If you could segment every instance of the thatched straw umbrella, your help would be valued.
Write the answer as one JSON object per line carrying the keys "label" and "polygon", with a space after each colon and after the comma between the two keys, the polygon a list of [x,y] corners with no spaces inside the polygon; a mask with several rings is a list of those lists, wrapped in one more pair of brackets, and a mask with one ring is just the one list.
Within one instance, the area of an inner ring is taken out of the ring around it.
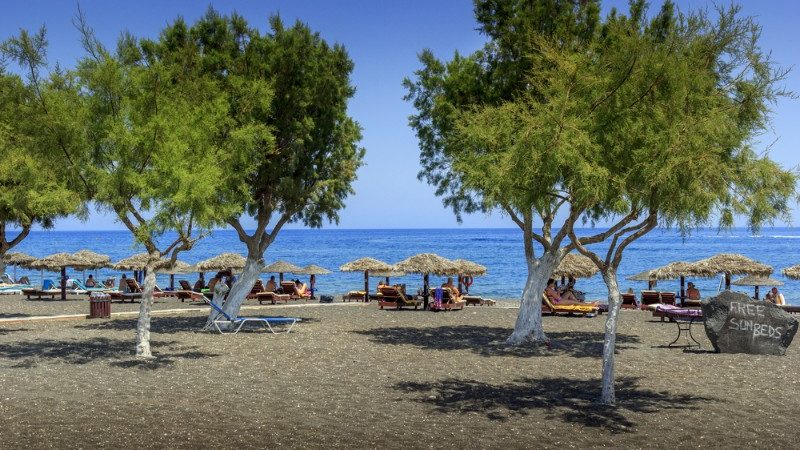
{"label": "thatched straw umbrella", "polygon": [[17,266],[25,266],[31,263],[37,259],[32,256],[19,252],[7,253],[3,258],[3,263],[14,266],[14,278],[16,281],[17,275]]}
{"label": "thatched straw umbrella", "polygon": [[748,275],[735,281],[734,280],[731,284],[739,286],[754,286],[755,290],[754,297],[757,301],[759,298],[759,286],[781,286],[785,283],[767,276],[752,275]]}
{"label": "thatched straw umbrella", "polygon": [[[139,253],[123,259],[110,266],[113,270],[120,272],[129,271],[133,271],[133,278],[138,282],[142,282],[147,263],[150,257],[148,253]],[[157,271],[169,265],[169,259],[162,258],[156,265],[156,269]],[[124,286],[120,285],[120,289],[124,288]]]}
{"label": "thatched straw umbrella", "polygon": [[654,289],[657,285],[657,280],[655,276],[651,270],[641,272],[631,276],[627,277],[626,280],[633,281],[644,281],[648,282],[648,289],[650,290]]}
{"label": "thatched straw umbrella", "polygon": [[561,284],[564,284],[566,278],[589,278],[595,275],[599,270],[592,260],[588,257],[584,255],[576,253],[568,253],[561,261],[557,267],[553,272],[552,277],[561,277]]}
{"label": "thatched straw umbrella", "polygon": [[782,271],[783,275],[791,279],[800,279],[800,264],[799,264],[787,268]]}
{"label": "thatched straw umbrella", "polygon": [[60,269],[61,277],[61,299],[66,301],[66,268],[70,267],[78,269],[82,269],[87,266],[87,262],[69,253],[58,253],[56,254],[50,255],[32,262],[29,266],[36,269],[56,271]]}
{"label": "thatched straw umbrella", "polygon": [[677,261],[649,271],[656,280],[669,280],[680,279],[680,293],[679,297],[682,302],[685,297],[685,279],[687,276],[694,277],[706,277],[710,276],[701,268],[698,268],[697,263],[693,263],[681,261]]}
{"label": "thatched straw umbrella", "polygon": [[369,275],[370,271],[380,271],[387,272],[392,270],[392,266],[386,263],[373,258],[365,257],[347,263],[339,267],[339,270],[345,272],[364,272],[365,294],[364,301],[369,302]]}
{"label": "thatched straw umbrella", "polygon": [[[486,267],[475,262],[464,259],[456,259],[451,261],[458,267],[458,288],[460,293],[462,290],[462,284],[466,286],[465,293],[468,293],[469,288],[472,284],[472,277],[485,275],[488,272]],[[461,283],[466,279],[467,283]]]}
{"label": "thatched straw umbrella", "polygon": [[[98,269],[108,267],[110,264],[110,256],[101,254],[88,250],[81,250],[73,254],[77,257],[87,262],[88,265],[84,268],[83,273],[83,278],[85,282],[86,277],[85,270],[88,269],[92,269],[96,271]],[[97,276],[96,272],[94,276]]]}
{"label": "thatched straw umbrella", "polygon": [[310,277],[309,283],[311,296],[310,299],[315,299],[314,293],[314,289],[315,285],[316,275],[326,275],[332,272],[322,267],[317,265],[312,264],[305,267],[298,271],[294,271],[293,274],[304,275],[309,275]]}
{"label": "thatched straw umbrella", "polygon": [[385,284],[388,285],[390,284],[390,277],[397,277],[406,276],[406,272],[391,270],[389,271],[373,271],[369,273],[369,276],[374,277],[380,278],[384,278]]}
{"label": "thatched straw umbrella", "polygon": [[283,283],[284,277],[284,273],[301,274],[303,268],[283,260],[279,260],[275,262],[266,266],[262,270],[262,272],[267,273],[279,273],[279,281]]}
{"label": "thatched straw umbrella", "polygon": [[721,273],[725,273],[725,286],[726,290],[730,290],[731,275],[755,275],[768,276],[774,271],[771,266],[758,262],[740,254],[721,253],[697,262],[694,266],[695,273],[702,273],[711,276]]}
{"label": "thatched straw umbrella", "polygon": [[451,261],[438,255],[431,253],[423,253],[408,258],[396,264],[393,268],[409,273],[414,273],[423,274],[423,290],[424,308],[427,309],[429,297],[429,274],[443,276],[458,275],[458,267]]}
{"label": "thatched straw umbrella", "polygon": [[166,266],[156,271],[159,273],[165,274],[169,274],[170,280],[169,288],[174,290],[174,278],[176,274],[186,274],[195,272],[198,270],[193,266],[188,264],[182,261],[176,260],[172,266]]}
{"label": "thatched straw umbrella", "polygon": [[244,267],[246,263],[246,259],[242,255],[235,253],[223,253],[195,264],[195,266],[199,271],[206,272],[232,270],[241,271]]}

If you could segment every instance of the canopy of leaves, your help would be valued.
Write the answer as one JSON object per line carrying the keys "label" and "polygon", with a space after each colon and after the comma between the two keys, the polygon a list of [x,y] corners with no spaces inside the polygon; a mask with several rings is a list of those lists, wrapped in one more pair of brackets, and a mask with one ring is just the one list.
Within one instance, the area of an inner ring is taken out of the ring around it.
{"label": "canopy of leaves", "polygon": [[270,19],[270,33],[262,35],[238,15],[224,16],[211,9],[191,28],[180,19],[164,30],[159,40],[143,45],[143,51],[151,57],[166,61],[179,61],[186,70],[181,76],[205,80],[217,86],[226,109],[214,143],[225,153],[225,163],[230,171],[217,195],[217,203],[238,205],[239,210],[229,218],[235,222],[240,212],[256,217],[261,228],[277,216],[319,227],[325,219],[336,221],[363,159],[364,150],[356,146],[361,137],[360,126],[347,115],[347,102],[355,91],[348,81],[353,65],[343,47],[339,45],[330,46],[321,37],[299,22],[287,29],[277,16]]}
{"label": "canopy of leaves", "polygon": [[[686,228],[701,224],[718,212],[726,226],[734,214],[747,214],[752,228],[788,212],[788,202],[795,190],[795,176],[751,149],[751,143],[768,122],[769,104],[784,93],[774,86],[783,75],[757,47],[759,29],[750,18],[738,18],[738,8],[720,10],[716,21],[704,14],[679,15],[668,1],[651,21],[647,21],[645,2],[632,2],[628,17],[614,11],[600,24],[558,2],[525,2],[531,7],[523,10],[500,7],[506,3],[478,2],[476,10],[491,40],[484,51],[442,63],[427,51],[420,56],[424,67],[406,85],[417,112],[410,120],[420,140],[424,176],[457,213],[500,207],[519,211],[534,210],[544,218],[565,202],[589,220],[635,211],[658,210],[662,223]],[[488,63],[486,56],[509,46],[525,55],[499,59],[524,71],[526,82],[517,84],[511,95],[486,98],[487,85],[495,85],[499,65]],[[547,27],[537,22],[541,8],[556,8]],[[592,24],[592,32],[580,24]]]}
{"label": "canopy of leaves", "polygon": [[18,76],[0,72],[0,162],[0,231],[2,242],[6,242],[5,234],[6,226],[25,228],[37,223],[46,228],[51,227],[55,218],[79,212],[82,204],[82,195],[69,187],[64,174],[64,167],[53,162],[41,148],[35,136],[40,133],[43,119],[38,108],[33,107],[33,93]]}

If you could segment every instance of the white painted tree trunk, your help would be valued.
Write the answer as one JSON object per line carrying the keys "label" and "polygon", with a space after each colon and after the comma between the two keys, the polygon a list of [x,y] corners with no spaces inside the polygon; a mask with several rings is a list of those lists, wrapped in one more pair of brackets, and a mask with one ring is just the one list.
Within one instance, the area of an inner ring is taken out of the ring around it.
{"label": "white painted tree trunk", "polygon": [[523,294],[519,312],[512,335],[505,342],[510,345],[517,345],[527,342],[547,342],[548,339],[542,328],[541,297],[547,285],[547,282],[558,262],[557,256],[549,252],[543,254],[541,258],[528,260],[528,275]]}
{"label": "white painted tree trunk", "polygon": [[5,255],[4,253],[0,253],[0,275],[4,274],[6,271],[7,266],[3,259]]}
{"label": "white painted tree trunk", "polygon": [[155,265],[149,265],[146,269],[146,275],[144,280],[143,293],[140,303],[140,307],[136,333],[136,356],[140,358],[151,358],[152,356],[150,345],[150,335],[151,313],[153,301],[153,293],[156,282]]}
{"label": "white painted tree trunk", "polygon": [[[248,256],[245,266],[241,275],[237,281],[232,286],[227,298],[222,307],[225,312],[232,317],[238,316],[240,309],[261,273],[262,265],[259,258]],[[210,329],[213,321],[221,314],[212,309],[205,327]]]}
{"label": "white painted tree trunk", "polygon": [[602,275],[608,291],[608,300],[609,308],[605,326],[605,335],[603,349],[602,378],[602,384],[601,403],[607,405],[613,405],[615,401],[615,346],[617,325],[617,321],[621,305],[621,299],[618,284],[616,270],[610,270]]}

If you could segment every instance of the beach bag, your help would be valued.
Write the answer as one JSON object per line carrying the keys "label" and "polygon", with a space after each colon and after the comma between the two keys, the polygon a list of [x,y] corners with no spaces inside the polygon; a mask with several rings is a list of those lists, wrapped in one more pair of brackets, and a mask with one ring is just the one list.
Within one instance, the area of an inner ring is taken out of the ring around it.
{"label": "beach bag", "polygon": [[332,303],[333,301],[333,296],[327,295],[321,295],[320,298],[319,302],[322,303]]}

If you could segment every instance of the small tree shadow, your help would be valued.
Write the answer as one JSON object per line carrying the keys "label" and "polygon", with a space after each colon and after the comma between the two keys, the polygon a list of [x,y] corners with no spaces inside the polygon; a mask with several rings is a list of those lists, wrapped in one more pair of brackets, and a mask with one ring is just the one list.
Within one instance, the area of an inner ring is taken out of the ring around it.
{"label": "small tree shadow", "polygon": [[429,383],[401,382],[392,387],[403,392],[421,394],[415,401],[433,406],[435,411],[442,414],[465,413],[483,413],[489,420],[504,421],[515,415],[527,416],[533,410],[543,410],[547,419],[556,419],[589,427],[605,429],[615,433],[634,431],[635,423],[626,417],[626,413],[651,414],[667,409],[697,409],[700,404],[718,400],[712,398],[650,390],[638,387],[638,378],[627,377],[616,380],[616,406],[606,406],[595,402],[599,397],[601,380],[578,380],[563,378],[547,378],[543,379],[523,378],[506,385],[496,385],[472,380],[446,379],[442,381]]}
{"label": "small tree shadow", "polygon": [[31,315],[30,314],[18,313],[0,313],[0,319],[7,319],[16,318],[31,317]]}
{"label": "small tree shadow", "polygon": [[70,364],[82,365],[101,360],[111,360],[110,365],[117,367],[138,367],[142,369],[155,369],[171,366],[176,359],[196,359],[219,356],[215,354],[197,351],[198,346],[179,346],[176,341],[151,341],[154,357],[150,359],[134,359],[134,345],[132,340],[127,340],[103,338],[94,338],[90,340],[53,340],[49,339],[32,341],[18,342],[11,344],[0,344],[0,358],[21,361],[11,367],[22,368],[35,367],[40,361],[49,360],[58,361]]}
{"label": "small tree shadow", "polygon": [[17,328],[13,329],[7,328],[0,328],[0,335],[5,335],[10,334],[16,332],[27,331],[30,329],[24,328]]}
{"label": "small tree shadow", "polygon": [[[598,358],[602,356],[604,336],[603,332],[559,332],[547,333],[551,341],[549,348],[543,345],[531,344],[508,346],[505,342],[512,330],[507,328],[482,326],[458,325],[427,328],[405,327],[379,328],[353,331],[354,333],[368,336],[373,342],[391,345],[411,345],[425,349],[444,350],[470,350],[482,356],[507,356],[528,357],[566,355],[581,358],[585,357]],[[632,348],[632,344],[641,342],[638,336],[617,333],[616,342],[616,352]]]}
{"label": "small tree shadow", "polygon": [[[151,332],[161,334],[171,334],[185,332],[202,332],[208,318],[205,316],[173,316],[171,317],[163,316],[161,317],[151,317]],[[129,331],[135,330],[137,323],[137,319],[116,319],[114,320],[107,320],[75,326],[80,329],[99,330]],[[302,323],[312,323],[320,321],[316,318],[312,318],[300,317]],[[242,328],[242,332],[255,330],[254,326]],[[283,317],[281,316],[269,316],[272,317]]]}

